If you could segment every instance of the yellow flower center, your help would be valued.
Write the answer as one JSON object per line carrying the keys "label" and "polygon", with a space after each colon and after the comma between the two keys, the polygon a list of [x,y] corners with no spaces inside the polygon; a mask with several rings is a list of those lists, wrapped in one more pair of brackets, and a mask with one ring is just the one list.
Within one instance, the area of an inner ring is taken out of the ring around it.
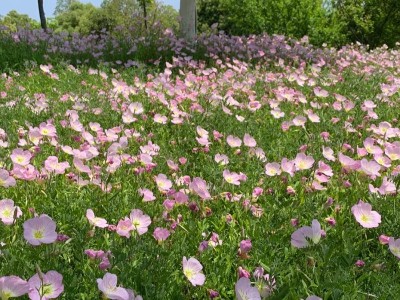
{"label": "yellow flower center", "polygon": [[361,217],[361,221],[366,222],[370,221],[369,220],[369,216],[365,215],[362,215]]}
{"label": "yellow flower center", "polygon": [[36,230],[33,235],[35,239],[42,239],[44,236],[43,230]]}
{"label": "yellow flower center", "polygon": [[[8,218],[12,217],[13,213],[13,211],[11,209],[7,208],[6,207],[4,211],[3,209],[2,216],[3,216],[7,218]],[[1,181],[0,184],[1,186]]]}
{"label": "yellow flower center", "polygon": [[50,284],[46,284],[41,287],[40,292],[41,296],[50,296],[53,292],[53,286]]}
{"label": "yellow flower center", "polygon": [[185,276],[190,280],[194,275],[194,274],[193,270],[189,269],[185,269],[184,272]]}

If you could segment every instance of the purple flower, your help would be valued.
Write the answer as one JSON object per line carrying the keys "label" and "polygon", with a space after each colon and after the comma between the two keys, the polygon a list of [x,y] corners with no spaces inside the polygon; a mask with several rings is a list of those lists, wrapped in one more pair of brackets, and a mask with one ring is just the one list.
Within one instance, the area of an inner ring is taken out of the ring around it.
{"label": "purple flower", "polygon": [[23,226],[24,230],[24,237],[27,241],[29,243],[36,246],[42,244],[42,243],[47,244],[51,244],[57,240],[56,224],[48,215],[42,214],[41,216],[30,219],[24,222]]}
{"label": "purple flower", "polygon": [[16,276],[3,276],[5,277],[0,277],[0,298],[3,299],[7,299],[13,297],[18,297],[28,293],[30,288],[28,282],[27,282]]}
{"label": "purple flower", "polygon": [[183,257],[183,262],[182,260],[183,266],[183,273],[192,284],[193,286],[197,286],[197,285],[201,286],[204,284],[205,280],[205,276],[201,271],[203,267],[202,266],[198,260],[192,257],[187,260],[186,257]]}
{"label": "purple flower", "polygon": [[314,219],[312,222],[312,226],[304,226],[295,231],[291,236],[291,245],[297,248],[301,248],[308,247],[309,243],[308,239],[312,240],[314,244],[318,243],[322,235],[321,225],[320,225],[319,221]]}
{"label": "purple flower", "polygon": [[28,282],[30,286],[29,297],[32,300],[41,300],[54,299],[58,297],[64,290],[64,285],[62,284],[63,276],[59,273],[55,271],[50,271],[45,274],[40,274],[42,275],[36,274],[30,278]]}
{"label": "purple flower", "polygon": [[261,300],[261,297],[259,292],[257,288],[252,286],[251,285],[250,279],[246,277],[241,277],[237,282],[235,286],[236,299],[239,300]]}

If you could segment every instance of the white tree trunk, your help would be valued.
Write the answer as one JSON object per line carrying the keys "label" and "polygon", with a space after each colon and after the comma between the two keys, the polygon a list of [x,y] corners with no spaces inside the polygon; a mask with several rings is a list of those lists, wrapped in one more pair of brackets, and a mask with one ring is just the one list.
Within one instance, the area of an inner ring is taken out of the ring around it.
{"label": "white tree trunk", "polygon": [[196,36],[196,0],[180,0],[180,9],[181,25],[180,23],[181,28],[181,32],[182,36],[185,40],[189,42],[193,42],[195,40]]}

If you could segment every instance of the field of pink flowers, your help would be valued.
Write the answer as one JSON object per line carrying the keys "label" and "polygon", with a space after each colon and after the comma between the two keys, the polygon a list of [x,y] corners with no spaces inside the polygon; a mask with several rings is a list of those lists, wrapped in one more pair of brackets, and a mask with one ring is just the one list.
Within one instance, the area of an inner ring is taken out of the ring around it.
{"label": "field of pink flowers", "polygon": [[[157,44],[160,58],[152,60],[113,59],[153,51],[145,39],[132,39],[123,45],[105,33],[86,39],[27,31],[21,31],[0,41],[31,51],[45,51],[42,65],[27,61],[22,69],[5,68],[0,77],[0,300],[18,297],[22,299],[239,299],[397,299],[400,289],[400,215],[397,211],[400,180],[400,50],[383,48],[369,51],[358,44],[339,49],[315,49],[304,40],[296,41],[277,36],[228,37],[222,34],[200,37],[197,46],[202,55],[169,33]],[[70,61],[56,61],[60,56],[69,57]],[[122,57],[115,54],[125,49]]]}

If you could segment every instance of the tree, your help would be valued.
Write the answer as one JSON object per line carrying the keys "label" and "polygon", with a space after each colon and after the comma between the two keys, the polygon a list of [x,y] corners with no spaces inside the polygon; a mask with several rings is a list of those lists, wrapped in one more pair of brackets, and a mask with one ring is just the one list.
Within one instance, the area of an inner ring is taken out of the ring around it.
{"label": "tree", "polygon": [[6,26],[9,30],[14,32],[19,28],[23,28],[28,27],[32,29],[36,29],[40,28],[40,24],[35,20],[29,17],[28,15],[24,14],[19,14],[16,10],[12,10],[5,16],[0,19],[0,25]]}
{"label": "tree", "polygon": [[181,29],[181,34],[184,39],[189,42],[193,42],[195,40],[196,36],[196,0],[180,0],[180,9],[181,25],[180,23]]}
{"label": "tree", "polygon": [[58,15],[69,10],[73,2],[77,2],[77,0],[57,0],[56,6],[55,8],[54,15]]}
{"label": "tree", "polygon": [[68,10],[65,11],[56,16],[56,20],[58,25],[57,31],[77,32],[83,34],[88,34],[94,30],[101,30],[103,26],[108,30],[107,25],[105,19],[106,17],[101,10],[97,8],[90,3],[84,4],[78,1],[73,1]]}
{"label": "tree", "polygon": [[43,30],[47,31],[47,27],[45,15],[43,4],[43,0],[38,0],[38,4],[40,20],[41,26]]}

